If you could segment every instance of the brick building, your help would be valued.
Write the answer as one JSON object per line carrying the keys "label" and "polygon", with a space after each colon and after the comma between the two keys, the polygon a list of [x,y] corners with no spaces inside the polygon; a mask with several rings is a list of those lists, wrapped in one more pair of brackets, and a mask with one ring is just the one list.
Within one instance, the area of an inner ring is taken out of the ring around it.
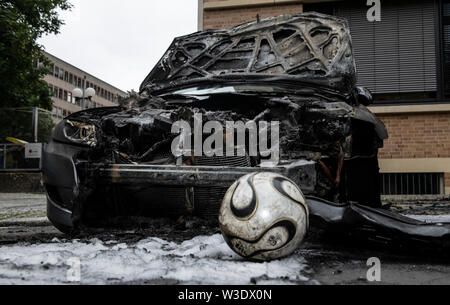
{"label": "brick building", "polygon": [[374,95],[375,101],[371,109],[386,125],[391,137],[385,142],[385,146],[380,152],[380,164],[382,175],[383,194],[450,194],[450,0],[413,0],[381,1],[381,21],[369,22],[366,15],[369,8],[364,0],[352,1],[302,0],[199,0],[199,29],[224,28],[256,19],[257,14],[262,18],[284,14],[292,14],[310,11],[315,11],[339,16],[347,18],[351,29],[358,73],[358,84],[369,88]]}
{"label": "brick building", "polygon": [[86,88],[92,87],[97,93],[87,104],[87,108],[105,107],[118,105],[118,96],[126,97],[126,92],[119,89],[80,69],[44,51],[45,56],[49,59],[52,64],[49,74],[43,78],[49,85],[53,93],[53,106],[52,113],[53,117],[56,122],[73,113],[81,110],[81,106],[72,95],[73,88],[82,88],[82,83],[85,79]]}

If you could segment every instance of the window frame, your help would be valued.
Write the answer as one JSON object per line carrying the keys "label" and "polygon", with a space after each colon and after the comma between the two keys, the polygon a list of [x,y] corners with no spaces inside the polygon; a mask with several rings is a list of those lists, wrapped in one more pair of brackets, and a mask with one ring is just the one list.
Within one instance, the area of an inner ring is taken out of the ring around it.
{"label": "window frame", "polygon": [[[412,99],[401,99],[403,93],[398,93],[399,99],[374,100],[373,104],[374,106],[381,105],[391,106],[414,105],[426,105],[450,103],[450,92],[448,97],[445,97],[444,90],[444,83],[445,79],[443,75],[444,71],[443,66],[443,47],[442,24],[442,20],[443,16],[442,11],[443,5],[443,1],[450,1],[448,0],[432,0],[435,7],[435,14],[434,18],[436,55],[436,91],[423,92],[426,93],[435,93],[435,97]],[[332,11],[335,16],[337,9],[336,5],[342,2],[326,2],[324,3],[304,3],[304,11],[307,12],[312,10],[316,10],[322,12],[323,10]],[[378,94],[373,92],[375,97]]]}

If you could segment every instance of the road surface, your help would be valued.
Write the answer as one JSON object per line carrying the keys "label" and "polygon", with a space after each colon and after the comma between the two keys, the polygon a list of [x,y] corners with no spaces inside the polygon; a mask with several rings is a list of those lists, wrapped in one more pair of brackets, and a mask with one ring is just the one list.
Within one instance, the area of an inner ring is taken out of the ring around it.
{"label": "road surface", "polygon": [[[44,194],[0,194],[0,284],[259,284],[444,284],[450,284],[450,263],[443,261],[430,261],[429,258],[390,254],[385,250],[371,250],[333,244],[310,236],[301,247],[291,257],[267,263],[248,262],[232,252],[222,238],[218,229],[195,219],[185,219],[181,221],[157,220],[147,229],[88,233],[73,239],[57,231],[48,221],[45,214],[46,204]],[[373,257],[380,259],[381,282],[369,282],[367,278],[367,260]],[[440,215],[439,220],[450,220],[448,215]]]}

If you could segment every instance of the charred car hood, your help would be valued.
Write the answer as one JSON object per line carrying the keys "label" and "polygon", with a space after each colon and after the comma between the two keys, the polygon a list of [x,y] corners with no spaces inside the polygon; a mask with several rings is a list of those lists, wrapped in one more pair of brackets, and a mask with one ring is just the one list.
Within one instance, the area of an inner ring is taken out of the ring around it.
{"label": "charred car hood", "polygon": [[141,84],[140,90],[156,96],[160,92],[205,83],[229,83],[233,81],[252,83],[268,82],[266,83],[282,82],[297,86],[301,91],[302,87],[320,87],[335,91],[345,96],[351,93],[356,83],[356,72],[348,24],[345,19],[313,13],[286,15],[247,23],[225,30],[210,30],[176,38],[160,61]]}

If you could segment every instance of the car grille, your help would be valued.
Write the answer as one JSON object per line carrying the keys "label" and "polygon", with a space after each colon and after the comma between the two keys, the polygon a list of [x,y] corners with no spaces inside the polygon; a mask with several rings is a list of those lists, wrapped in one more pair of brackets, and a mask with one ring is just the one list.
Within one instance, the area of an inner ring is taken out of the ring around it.
{"label": "car grille", "polygon": [[[228,188],[222,187],[215,187],[213,181],[211,187],[194,187],[194,214],[202,216],[217,216],[224,196]],[[228,157],[227,156],[221,157],[216,156],[212,157],[195,157],[195,165],[204,166],[219,166],[242,167],[250,167],[251,165],[250,157],[247,155],[242,157],[238,156]]]}
{"label": "car grille", "polygon": [[195,157],[194,159],[195,165],[204,166],[219,166],[242,167],[250,167],[251,165],[250,158],[247,154],[246,156],[238,157],[240,156],[229,157],[225,156],[221,157],[216,156],[212,157]]}
{"label": "car grille", "polygon": [[[117,202],[129,212],[125,213],[130,216],[158,217],[161,216],[179,216],[189,214],[210,218],[217,217],[224,195],[229,187],[216,186],[212,180],[210,186],[196,186],[192,187],[180,186],[173,186],[151,185],[147,186],[125,185],[121,187],[119,194],[112,196],[105,193],[98,198],[109,197]],[[249,156],[242,157],[199,157],[194,159],[195,166],[220,166],[249,167],[251,164]]]}

